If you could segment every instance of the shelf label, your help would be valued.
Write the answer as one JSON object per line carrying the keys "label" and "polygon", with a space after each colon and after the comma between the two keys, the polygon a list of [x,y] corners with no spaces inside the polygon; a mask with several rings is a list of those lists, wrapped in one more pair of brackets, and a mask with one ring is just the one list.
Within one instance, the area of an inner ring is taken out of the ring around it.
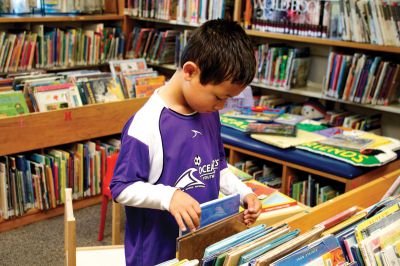
{"label": "shelf label", "polygon": [[70,111],[66,111],[64,114],[64,120],[67,121],[71,121],[72,119],[72,112]]}
{"label": "shelf label", "polygon": [[19,123],[18,123],[20,128],[24,127],[25,125],[24,118],[22,117],[19,118]]}

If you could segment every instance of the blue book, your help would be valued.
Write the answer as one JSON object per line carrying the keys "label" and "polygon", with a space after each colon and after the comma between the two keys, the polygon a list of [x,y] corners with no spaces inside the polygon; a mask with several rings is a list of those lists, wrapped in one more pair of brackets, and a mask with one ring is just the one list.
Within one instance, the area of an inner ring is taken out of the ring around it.
{"label": "blue book", "polygon": [[267,230],[265,225],[261,223],[261,225],[256,226],[243,231],[227,238],[207,247],[205,250],[204,254],[204,258],[210,257],[216,254],[229,249],[230,248],[240,243],[242,243],[256,235],[259,234],[264,231]]}
{"label": "blue book", "polygon": [[[201,209],[201,213],[200,224],[199,228],[202,228],[210,224],[221,220],[225,218],[233,215],[239,212],[240,202],[240,198],[239,194],[233,194],[228,196],[227,196],[210,201],[200,204]],[[179,236],[182,236],[189,233],[189,229],[183,232],[180,229]]]}
{"label": "blue book", "polygon": [[[303,265],[314,260],[333,250],[340,249],[343,256],[343,252],[336,238],[332,235],[329,235],[316,241],[278,260],[270,265],[277,266],[282,266]],[[344,256],[343,259],[344,261]]]}
{"label": "blue book", "polygon": [[301,230],[297,229],[295,230],[285,234],[284,235],[273,240],[261,246],[242,255],[241,256],[239,261],[239,265],[243,264],[248,263],[252,260],[271,250],[280,245],[294,238],[299,235],[300,231]]}

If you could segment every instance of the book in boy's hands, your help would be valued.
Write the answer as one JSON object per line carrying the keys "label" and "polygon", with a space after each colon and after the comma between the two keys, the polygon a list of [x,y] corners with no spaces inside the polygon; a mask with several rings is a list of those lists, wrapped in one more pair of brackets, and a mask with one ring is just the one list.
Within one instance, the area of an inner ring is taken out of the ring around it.
{"label": "book in boy's hands", "polygon": [[320,143],[326,145],[343,148],[346,149],[358,151],[361,151],[365,149],[375,141],[372,139],[349,135],[341,134],[337,134],[323,140],[317,141]]}
{"label": "book in boy's hands", "polygon": [[285,124],[273,123],[262,123],[252,122],[247,125],[247,132],[251,133],[266,134],[284,136],[291,136],[295,137],[297,132],[296,126],[294,125]]}
{"label": "book in boy's hands", "polygon": [[[221,220],[225,218],[233,215],[239,212],[240,202],[240,194],[233,194],[231,195],[225,196],[217,199],[200,204],[201,211],[200,224],[199,228],[202,228],[208,225]],[[179,236],[182,236],[190,232],[189,229],[183,232],[179,229]]]}

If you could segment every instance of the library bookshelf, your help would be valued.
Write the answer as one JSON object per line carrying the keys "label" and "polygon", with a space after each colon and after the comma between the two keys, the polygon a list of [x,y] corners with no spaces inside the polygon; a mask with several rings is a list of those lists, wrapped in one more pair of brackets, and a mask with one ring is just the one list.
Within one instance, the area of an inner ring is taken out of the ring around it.
{"label": "library bookshelf", "polygon": [[289,176],[301,172],[313,175],[338,182],[344,185],[344,192],[348,192],[353,189],[372,181],[378,177],[386,175],[394,172],[400,168],[400,160],[389,163],[357,177],[353,179],[348,179],[335,175],[297,164],[289,162],[272,157],[261,154],[238,147],[226,144],[223,146],[229,155],[228,160],[230,164],[234,164],[244,158],[256,158],[268,163],[272,163],[280,168],[282,173],[282,183],[280,191],[285,194],[289,194]]}
{"label": "library bookshelf", "polygon": [[[396,59],[400,59],[400,47],[386,46],[328,39],[267,32],[263,32],[254,30],[246,30],[247,34],[256,40],[257,43],[276,42],[302,46],[306,45],[315,50],[316,54],[312,56],[322,59],[323,63],[316,64],[315,69],[309,71],[314,73],[312,79],[317,79],[317,82],[311,82],[307,87],[297,88],[286,90],[281,89],[256,82],[251,83],[252,86],[270,92],[276,93],[284,97],[293,95],[302,97],[319,99],[324,102],[329,102],[348,107],[353,107],[358,112],[367,114],[372,113],[381,113],[384,115],[383,120],[383,131],[384,135],[397,138],[400,138],[400,125],[387,125],[396,118],[398,119],[400,114],[400,104],[396,103],[386,106],[381,105],[363,104],[347,101],[326,96],[322,94],[322,78],[325,74],[327,63],[328,54],[330,50],[341,49],[352,52],[362,51],[367,53],[370,52],[374,54],[385,54]],[[175,21],[171,21],[149,18],[133,17],[131,15],[128,23],[127,21],[127,32],[131,31],[135,25],[147,27],[159,27],[177,29],[194,29],[200,25],[196,24]],[[172,64],[148,64],[162,71],[167,72],[176,70],[176,66]]]}
{"label": "library bookshelf", "polygon": [[[140,99],[129,99],[124,101],[87,105],[81,107],[41,113],[32,113],[14,117],[0,118],[0,156],[9,155],[32,151],[38,151],[58,145],[67,144],[120,133],[124,124],[147,100],[145,97]],[[106,6],[113,6],[111,13],[87,15],[57,15],[43,16],[39,15],[23,16],[0,16],[0,28],[20,28],[30,24],[57,25],[63,26],[74,25],[81,25],[105,22],[120,26],[124,32],[126,19],[123,14],[124,6],[124,0],[106,0]],[[63,206],[59,205],[55,208],[43,211],[36,209],[30,209],[24,215],[4,220],[0,219],[0,232],[11,230],[21,226],[63,214]],[[84,208],[101,202],[102,196],[98,195],[74,201],[74,209]],[[94,68],[106,68],[109,64],[91,65],[86,64],[69,67],[53,67],[45,69],[50,72]]]}
{"label": "library bookshelf", "polygon": [[[147,98],[139,98],[100,104],[95,104],[74,108],[48,112],[27,114],[22,116],[6,118],[0,119],[0,128],[1,132],[0,137],[0,156],[42,149],[49,147],[81,141],[120,133],[125,123],[129,118],[133,114],[147,101]],[[63,213],[63,207],[57,206],[57,208],[44,211],[40,211],[36,209],[32,209],[22,216],[11,218],[7,220],[0,220],[0,232],[6,231],[31,223],[59,215]],[[101,195],[78,200],[74,205],[74,209],[84,208],[101,202]]]}
{"label": "library bookshelf", "polygon": [[300,229],[302,233],[306,232],[312,228],[312,227],[333,216],[354,206],[356,206],[360,209],[364,209],[380,201],[383,196],[400,174],[400,169],[396,169],[395,171],[381,176],[368,183],[358,187],[346,193],[310,209],[304,212],[282,221],[283,223],[287,223],[290,227]]}
{"label": "library bookshelf", "polygon": [[[396,60],[400,59],[400,47],[378,45],[345,41],[323,38],[308,37],[277,33],[265,32],[254,30],[246,30],[246,32],[252,39],[255,45],[263,43],[284,43],[295,47],[300,45],[300,47],[309,46],[311,51],[311,56],[316,59],[310,71],[310,81],[308,86],[303,88],[295,88],[288,90],[284,90],[254,82],[251,84],[253,88],[259,89],[262,93],[266,92],[280,95],[291,100],[303,101],[308,98],[315,98],[328,105],[366,115],[380,113],[382,114],[382,131],[383,135],[396,138],[400,138],[400,125],[392,121],[398,121],[400,117],[400,104],[393,104],[386,106],[367,104],[360,104],[345,100],[328,97],[323,94],[323,80],[327,67],[329,53],[332,51],[343,51],[349,53],[361,52],[374,55],[381,55],[392,58]],[[326,179],[333,180],[339,183],[343,186],[345,194],[358,187],[395,171],[400,167],[400,162],[396,161],[373,170],[352,180],[281,160],[253,152],[230,145],[225,145],[225,149],[229,155],[229,162],[234,163],[243,158],[258,158],[267,162],[271,162],[279,166],[282,170],[282,193],[288,193],[288,176],[298,172],[302,172],[319,176]],[[147,17],[129,16],[129,21],[127,24],[127,33],[131,32],[136,25],[145,28],[156,28],[180,30],[192,30],[199,26],[197,23],[187,23],[175,20],[165,20]],[[162,64],[158,65],[149,63],[149,65],[160,70],[167,75],[171,75],[176,70],[176,66],[172,64]],[[234,8],[233,18],[241,24],[240,17],[244,10],[240,10],[242,0],[236,0]],[[125,14],[132,14],[129,10],[125,9]]]}

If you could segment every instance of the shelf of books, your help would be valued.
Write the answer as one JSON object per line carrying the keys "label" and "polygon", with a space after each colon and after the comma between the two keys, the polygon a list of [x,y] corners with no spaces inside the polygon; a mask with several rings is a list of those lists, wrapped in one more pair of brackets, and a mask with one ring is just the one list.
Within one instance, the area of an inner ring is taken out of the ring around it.
{"label": "shelf of books", "polygon": [[124,124],[134,112],[136,112],[145,102],[148,98],[139,98],[114,102],[90,105],[68,109],[46,112],[33,113],[19,116],[0,119],[0,126],[2,133],[0,136],[0,142],[3,143],[0,148],[0,155],[10,154],[73,142],[75,141],[105,136],[120,133]]}
{"label": "shelf of books", "polygon": [[265,32],[257,30],[246,30],[246,32],[249,36],[265,38],[266,39],[272,39],[293,42],[304,43],[333,47],[339,47],[359,50],[363,50],[376,52],[400,54],[400,47],[390,46],[386,46],[363,43],[360,43],[348,41],[344,41],[325,38],[321,38],[301,36],[289,34],[279,33]]}
{"label": "shelf of books", "polygon": [[330,200],[316,207],[303,210],[298,214],[286,219],[280,220],[272,224],[260,224],[247,228],[240,223],[240,214],[226,218],[186,236],[177,239],[177,259],[182,260],[199,259],[202,263],[215,262],[227,265],[240,265],[250,263],[254,265],[289,265],[313,263],[317,265],[343,265],[394,265],[398,260],[396,253],[398,243],[399,207],[398,191],[399,191],[400,169],[388,175],[383,176],[350,192]]}
{"label": "shelf of books", "polygon": [[[322,181],[321,186],[325,186],[339,187],[335,192],[334,196],[347,192],[361,185],[369,182],[380,176],[396,171],[400,165],[400,161],[396,161],[385,165],[352,179],[343,178],[339,176],[314,169],[261,154],[231,145],[225,144],[224,146],[229,158],[228,160],[230,164],[237,166],[239,161],[241,170],[248,172],[255,178],[266,176],[275,177],[268,181],[263,180],[269,185],[279,188],[281,192],[296,198],[293,194],[293,184],[296,183],[300,186],[304,186],[303,192],[298,194],[311,193],[316,186],[312,185],[312,189],[307,189],[307,186]],[[318,203],[311,204],[301,200],[299,196],[298,201],[310,206],[314,206]],[[251,167],[246,166],[241,162],[246,161],[251,162]],[[271,168],[273,171],[267,170],[268,174],[262,171],[267,168]],[[257,163],[253,163],[254,160],[259,161],[257,168]],[[259,175],[255,172],[260,172]],[[277,184],[277,178],[279,181]]]}
{"label": "shelf of books", "polygon": [[[266,89],[270,91],[285,93],[296,95],[304,96],[313,98],[317,98],[330,101],[347,104],[361,107],[369,109],[374,110],[397,114],[400,114],[400,104],[393,104],[385,106],[386,105],[377,105],[357,103],[349,101],[334,98],[323,95],[320,88],[315,87],[317,86],[311,86],[295,88],[287,89],[278,88],[273,86],[254,82],[250,84],[255,87],[262,88]],[[171,65],[164,68],[167,69],[171,69]],[[319,86],[322,87],[322,85]],[[165,66],[160,66],[163,67]]]}
{"label": "shelf of books", "polygon": [[59,22],[80,22],[113,21],[122,21],[124,17],[123,15],[115,14],[101,14],[97,15],[61,15],[57,16],[53,15],[42,16],[42,15],[18,16],[0,16],[0,24],[11,23],[36,23]]}
{"label": "shelf of books", "polygon": [[[31,209],[26,213],[22,216],[15,217],[7,220],[0,219],[0,233],[3,232],[9,231],[13,229],[39,221],[62,215],[64,212],[64,205],[60,205],[55,208],[45,211],[35,208],[36,209]],[[84,208],[101,203],[102,199],[102,195],[94,196],[79,200],[74,200],[73,205],[75,210]]]}
{"label": "shelf of books", "polygon": [[180,26],[192,28],[196,28],[200,26],[202,24],[196,23],[190,23],[183,21],[173,20],[169,20],[150,18],[142,17],[130,16],[131,19],[135,21],[151,22],[154,23],[168,25],[176,26]]}
{"label": "shelf of books", "polygon": [[397,169],[391,173],[383,175],[368,183],[353,189],[353,190],[346,193],[310,209],[306,212],[292,217],[284,221],[294,228],[298,228],[303,232],[304,232],[310,229],[314,226],[331,217],[356,205],[360,209],[366,208],[380,201],[384,195],[399,176],[400,174],[400,170]]}

